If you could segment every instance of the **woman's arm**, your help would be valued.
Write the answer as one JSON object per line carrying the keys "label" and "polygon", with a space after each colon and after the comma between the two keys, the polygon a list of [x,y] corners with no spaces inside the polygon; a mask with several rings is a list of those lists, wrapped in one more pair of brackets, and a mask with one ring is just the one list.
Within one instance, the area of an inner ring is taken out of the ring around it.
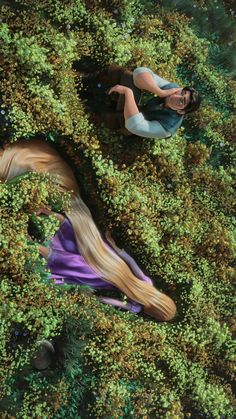
{"label": "woman's arm", "polygon": [[105,233],[105,237],[106,239],[114,250],[115,250],[116,253],[119,254],[124,250],[122,249],[120,249],[116,244],[113,238],[112,237],[110,232],[106,231]]}
{"label": "woman's arm", "polygon": [[151,279],[142,272],[142,271],[134,259],[124,250],[122,250],[119,254],[119,255],[128,265],[131,269],[135,276],[141,280],[150,284],[151,285],[153,285],[153,283]]}
{"label": "woman's arm", "polygon": [[133,313],[139,313],[142,309],[142,305],[136,302],[129,302],[125,303],[120,301],[121,300],[113,299],[114,298],[99,296],[101,297],[97,297],[100,301],[106,304],[112,305],[116,307],[121,308],[125,310],[129,311]]}
{"label": "woman's arm", "polygon": [[44,257],[46,259],[48,258],[50,251],[50,249],[45,246],[41,245],[40,243],[36,243],[30,235],[28,233],[28,240],[33,243],[36,244],[37,244],[40,255]]}
{"label": "woman's arm", "polygon": [[135,260],[123,249],[120,249],[116,244],[110,233],[111,232],[106,232],[105,235],[106,238],[109,243],[115,251],[128,265],[131,269],[135,276],[142,280],[151,284],[152,285],[153,284],[151,279],[145,275],[139,267]]}
{"label": "woman's arm", "polygon": [[37,215],[44,214],[49,216],[50,215],[54,215],[60,222],[60,223],[64,222],[65,218],[63,215],[52,211],[48,208],[44,207],[40,207],[36,214]]}

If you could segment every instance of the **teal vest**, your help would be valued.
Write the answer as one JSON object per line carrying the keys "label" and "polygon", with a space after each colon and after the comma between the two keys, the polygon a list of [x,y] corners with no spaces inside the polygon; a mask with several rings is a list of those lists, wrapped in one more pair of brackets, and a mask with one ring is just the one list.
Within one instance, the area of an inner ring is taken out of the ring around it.
{"label": "teal vest", "polygon": [[[148,103],[139,109],[143,114],[145,118],[150,121],[155,120],[159,122],[163,127],[163,128],[169,132],[170,132],[172,136],[181,125],[183,120],[183,116],[178,114],[175,110],[168,109],[164,108],[164,109],[160,108],[160,105],[164,103],[164,98],[155,97],[146,102]],[[175,83],[170,83],[162,87],[163,90],[180,87]]]}

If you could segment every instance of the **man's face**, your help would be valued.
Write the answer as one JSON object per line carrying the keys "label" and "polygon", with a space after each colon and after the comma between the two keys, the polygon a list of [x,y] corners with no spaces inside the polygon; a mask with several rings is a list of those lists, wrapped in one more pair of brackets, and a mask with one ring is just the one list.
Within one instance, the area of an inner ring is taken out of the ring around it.
{"label": "man's face", "polygon": [[184,115],[184,110],[187,105],[189,104],[190,100],[190,92],[188,91],[183,90],[185,89],[180,88],[179,91],[167,97],[166,98],[166,106],[174,110],[179,111],[178,113],[183,113]]}

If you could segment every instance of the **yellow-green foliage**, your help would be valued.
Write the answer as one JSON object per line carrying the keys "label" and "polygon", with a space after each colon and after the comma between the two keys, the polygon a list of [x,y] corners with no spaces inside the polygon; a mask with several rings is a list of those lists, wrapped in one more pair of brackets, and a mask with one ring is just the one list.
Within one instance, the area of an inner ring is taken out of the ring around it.
{"label": "yellow-green foliage", "polygon": [[[58,211],[68,206],[68,197],[55,191],[52,178],[45,175],[29,174],[6,184],[0,184],[1,202],[1,335],[1,409],[4,417],[60,418],[101,417],[117,419],[154,417],[171,419],[188,417],[225,418],[234,417],[231,385],[234,375],[235,350],[231,336],[235,331],[233,288],[235,277],[235,139],[236,81],[229,78],[233,71],[216,64],[221,57],[226,58],[225,26],[215,31],[205,23],[210,15],[217,19],[215,2],[231,23],[234,18],[229,14],[230,2],[195,1],[198,13],[191,13],[190,1],[176,1],[177,12],[168,1],[127,0],[97,1],[83,0],[52,1],[18,0],[1,6],[0,107],[3,139],[8,142],[40,134],[61,146],[64,153],[70,157],[89,203],[98,208],[95,217],[100,226],[112,229],[117,240],[130,249],[146,273],[152,277],[157,287],[172,296],[177,305],[178,313],[175,321],[169,324],[159,324],[142,315],[133,315],[102,304],[91,295],[75,286],[56,287],[50,280],[44,262],[39,256],[37,246],[29,240],[27,226],[30,221],[42,241],[55,234],[58,224],[54,217],[44,218],[33,215],[41,205],[49,204]],[[73,65],[75,61],[87,66],[88,72],[111,62],[133,68],[142,65],[148,66],[168,80],[197,87],[203,97],[203,105],[197,113],[186,118],[183,126],[173,138],[166,140],[129,139],[91,123],[80,95],[83,85]],[[43,374],[32,369],[30,362],[40,339],[61,337],[67,342],[64,366],[58,365]],[[232,28],[232,49],[235,53],[235,33]]]}

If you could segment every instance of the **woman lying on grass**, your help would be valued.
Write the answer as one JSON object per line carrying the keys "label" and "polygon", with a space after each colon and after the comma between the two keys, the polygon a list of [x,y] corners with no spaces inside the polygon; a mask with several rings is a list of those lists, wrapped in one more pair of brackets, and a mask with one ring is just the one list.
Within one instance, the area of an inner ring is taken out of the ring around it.
{"label": "woman lying on grass", "polygon": [[68,165],[51,145],[42,141],[33,139],[34,140],[20,141],[7,147],[0,152],[0,179],[7,180],[29,171],[42,173],[47,172],[56,176],[55,183],[61,190],[71,192],[71,212],[66,214],[65,221],[61,215],[57,215],[62,222],[61,227],[53,239],[49,250],[39,244],[40,253],[47,259],[51,274],[57,284],[67,283],[89,285],[96,289],[118,289],[126,295],[130,302],[126,304],[110,298],[102,297],[101,301],[136,313],[141,311],[142,307],[145,313],[160,321],[169,321],[176,315],[176,307],[174,301],[169,297],[155,288],[151,279],[144,275],[135,262],[127,253],[117,247],[109,235],[107,237],[110,245],[103,240],[88,208],[80,197],[78,185],[72,171]]}
{"label": "woman lying on grass", "polygon": [[[78,250],[72,225],[68,219],[59,214],[54,213],[46,208],[41,208],[39,212],[47,215],[54,214],[59,220],[61,224],[59,231],[55,235],[48,248],[39,244],[39,251],[42,256],[46,258],[47,262],[47,266],[50,270],[52,278],[56,284],[61,284],[66,283],[71,284],[88,285],[93,288],[98,290],[107,289],[116,289],[117,287],[103,280],[100,274],[96,273],[85,260]],[[149,284],[153,285],[152,280],[143,273],[131,256],[117,246],[109,233],[106,233],[107,244],[104,240],[104,245],[111,250],[113,249],[116,255],[120,256],[126,263],[137,278]],[[141,304],[131,300],[128,304],[112,298],[104,297],[99,297],[101,301],[135,313],[141,312],[142,308]],[[170,309],[170,305],[173,311],[175,308],[167,296],[163,298],[160,292],[160,306],[167,317]]]}

